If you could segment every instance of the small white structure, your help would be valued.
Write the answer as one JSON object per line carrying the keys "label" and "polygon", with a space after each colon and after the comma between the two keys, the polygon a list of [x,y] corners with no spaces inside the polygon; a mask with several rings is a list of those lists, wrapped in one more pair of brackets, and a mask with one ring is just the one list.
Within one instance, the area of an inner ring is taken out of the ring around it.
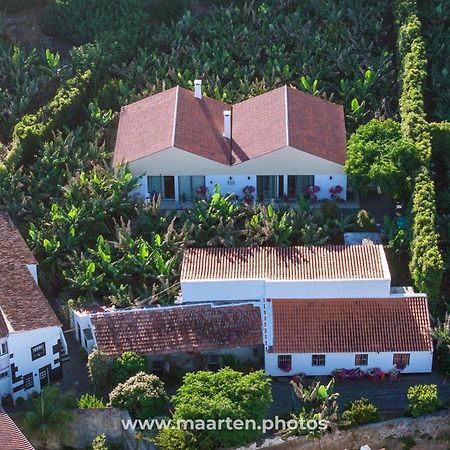
{"label": "small white structure", "polygon": [[18,397],[26,398],[31,393],[39,390],[53,381],[58,381],[62,376],[61,358],[67,351],[67,345],[58,319],[37,284],[37,262],[18,231],[7,214],[0,212],[0,381],[0,397],[10,394],[15,401]]}
{"label": "small white structure", "polygon": [[241,201],[245,198],[245,187],[253,188],[252,198],[263,201],[280,200],[294,200],[303,195],[308,187],[314,185],[320,188],[316,195],[317,199],[346,199],[347,177],[343,169],[346,158],[346,139],[344,113],[341,106],[286,86],[274,90],[234,105],[206,97],[201,92],[201,80],[195,80],[195,92],[177,86],[123,107],[121,111],[114,155],[114,164],[127,162],[134,176],[142,176],[141,185],[135,192],[135,196],[145,199],[158,195],[164,202],[165,207],[175,207],[180,202],[190,201],[205,193],[211,195],[217,183],[222,194],[232,193]]}

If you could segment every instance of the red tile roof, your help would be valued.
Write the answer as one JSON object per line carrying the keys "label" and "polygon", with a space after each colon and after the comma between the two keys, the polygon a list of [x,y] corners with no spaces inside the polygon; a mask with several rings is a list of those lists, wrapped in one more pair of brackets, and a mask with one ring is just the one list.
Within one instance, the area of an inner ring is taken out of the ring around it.
{"label": "red tile roof", "polygon": [[[40,289],[35,282],[26,264],[38,264],[19,232],[7,214],[0,212],[0,309],[13,331],[22,331],[53,326],[60,326],[60,322]],[[0,330],[5,327],[0,324]]]}
{"label": "red tile roof", "polygon": [[289,300],[280,299],[272,300],[273,328],[273,345],[270,352],[280,353],[385,352],[433,351],[430,335],[430,324],[426,296],[417,297],[405,297],[349,299],[321,299],[307,300],[303,299]]}
{"label": "red tile roof", "polygon": [[[178,148],[226,165],[235,165],[288,146],[343,165],[346,158],[346,139],[343,107],[286,86],[284,86],[234,105],[230,105],[204,96],[200,99],[196,99],[192,91],[178,87],[159,93],[124,107],[121,112],[114,156],[114,162],[126,161],[130,162],[172,147]],[[223,114],[225,110],[232,110],[232,140],[223,137]]]}
{"label": "red tile roof", "polygon": [[0,406],[0,450],[34,450],[34,448],[25,437],[19,429],[12,420]]}
{"label": "red tile roof", "polygon": [[213,307],[209,305],[191,306],[180,306],[168,308],[152,309],[96,314],[91,317],[98,348],[111,356],[117,356],[126,351],[134,351],[141,355],[164,354],[179,352],[200,352],[221,349],[254,346],[262,344],[260,309],[248,304],[231,306]]}
{"label": "red tile roof", "polygon": [[384,265],[385,256],[382,245],[356,245],[342,246],[320,246],[279,248],[267,247],[223,248],[192,248],[185,250],[182,264],[181,281],[217,279],[261,279],[284,280],[357,279],[376,279],[389,277],[387,265]]}

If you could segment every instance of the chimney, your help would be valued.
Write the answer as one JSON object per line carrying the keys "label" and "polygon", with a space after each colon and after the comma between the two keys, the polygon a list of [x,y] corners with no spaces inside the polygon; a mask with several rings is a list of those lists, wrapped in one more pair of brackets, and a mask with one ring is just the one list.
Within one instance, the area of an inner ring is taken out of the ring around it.
{"label": "chimney", "polygon": [[224,120],[224,129],[223,136],[228,139],[231,139],[231,111],[229,110],[223,112]]}
{"label": "chimney", "polygon": [[202,84],[202,80],[197,79],[197,80],[194,81],[195,89],[195,98],[200,99],[202,98],[202,93],[201,88]]}

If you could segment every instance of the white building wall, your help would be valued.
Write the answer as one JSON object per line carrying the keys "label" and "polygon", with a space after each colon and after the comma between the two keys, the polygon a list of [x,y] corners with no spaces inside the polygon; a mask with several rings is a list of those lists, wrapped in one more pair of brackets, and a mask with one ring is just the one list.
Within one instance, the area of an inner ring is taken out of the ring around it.
{"label": "white building wall", "polygon": [[340,185],[343,189],[342,193],[339,195],[341,199],[346,199],[347,189],[347,175],[345,174],[341,175],[332,174],[328,175],[315,175],[314,184],[322,189],[316,194],[318,200],[331,199],[330,188]]}
{"label": "white building wall", "polygon": [[202,302],[244,300],[258,300],[264,298],[264,280],[213,280],[209,281],[181,281],[182,299],[182,303],[195,302]]}
{"label": "white building wall", "polygon": [[[368,365],[366,366],[355,366],[355,353],[326,353],[326,366],[312,366],[312,353],[292,353],[292,368],[291,372],[285,372],[278,368],[278,353],[270,353],[265,351],[265,370],[268,375],[275,376],[291,376],[295,374],[303,372],[307,375],[330,375],[333,370],[337,368],[341,368],[350,369],[360,367],[364,370],[377,367],[386,372],[394,368],[393,359],[393,352],[368,353]],[[410,353],[410,364],[401,373],[429,373],[432,369],[432,352],[411,352],[399,350],[397,353]],[[367,353],[362,351],[359,353]]]}
{"label": "white building wall", "polygon": [[203,301],[207,302],[225,300],[251,300],[267,298],[295,299],[332,298],[387,297],[390,293],[390,278],[385,279],[367,280],[314,280],[292,281],[283,280],[279,281],[269,280],[197,280],[181,281],[182,299],[183,303]]}
{"label": "white building wall", "polygon": [[90,340],[86,340],[83,330],[89,327],[92,331],[92,325],[90,317],[90,314],[81,311],[71,310],[70,317],[71,323],[71,327],[75,329],[75,334],[76,338],[80,343],[82,347],[86,350],[88,354],[91,352],[95,344],[94,339]]}
{"label": "white building wall", "polygon": [[[59,339],[64,339],[60,327],[51,327],[22,332],[14,332],[9,335],[8,340],[8,346],[9,354],[14,356],[10,359],[9,363],[14,365],[19,369],[15,374],[16,378],[32,372],[34,381],[34,387],[28,390],[20,390],[12,394],[15,401],[18,397],[26,398],[33,392],[40,391],[39,368],[49,365],[54,369],[60,366],[60,361],[54,362],[60,358],[59,353],[53,354],[53,348],[57,343]],[[31,348],[45,342],[46,352],[45,356],[32,361]],[[14,383],[13,375],[10,369],[10,381],[12,388],[20,386],[24,381],[18,381]],[[0,392],[1,396],[12,392]]]}
{"label": "white building wall", "polygon": [[[9,351],[0,357],[0,373],[8,372],[8,377],[4,378],[0,378],[0,398],[3,394],[2,393],[11,393],[11,387],[10,366],[10,362]],[[0,339],[0,344],[7,342],[7,338]]]}
{"label": "white building wall", "polygon": [[27,268],[31,274],[36,284],[38,284],[38,283],[37,264],[27,264]]}
{"label": "white building wall", "polygon": [[356,279],[354,280],[303,280],[299,281],[273,280],[267,280],[265,283],[265,297],[274,299],[278,298],[283,299],[335,298],[382,297],[387,297],[390,293],[390,279]]}
{"label": "white building wall", "polygon": [[220,188],[220,192],[223,196],[228,193],[233,193],[239,196],[239,200],[242,200],[244,197],[243,189],[247,186],[252,186],[255,188],[255,192],[252,195],[256,198],[256,175],[236,175],[232,176],[220,175],[207,175],[205,178],[205,184],[208,189],[208,196],[214,193],[215,184],[219,184]]}

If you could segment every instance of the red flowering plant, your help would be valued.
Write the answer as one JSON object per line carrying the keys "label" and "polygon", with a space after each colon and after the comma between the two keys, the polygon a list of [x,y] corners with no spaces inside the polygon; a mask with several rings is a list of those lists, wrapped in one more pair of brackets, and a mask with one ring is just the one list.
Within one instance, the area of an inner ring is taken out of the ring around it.
{"label": "red flowering plant", "polygon": [[306,374],[302,372],[299,373],[292,376],[292,381],[298,385],[299,384],[304,384],[304,379],[305,381]]}
{"label": "red flowering plant", "polygon": [[307,196],[308,196],[311,201],[311,203],[317,203],[318,199],[316,194],[320,191],[320,187],[318,186],[313,185],[308,187],[307,187],[305,191]]}
{"label": "red flowering plant", "polygon": [[377,368],[369,368],[366,373],[368,377],[371,381],[373,381],[377,379],[384,379],[385,374],[384,373],[381,369]]}
{"label": "red flowering plant", "polygon": [[280,370],[281,370],[285,372],[290,372],[292,370],[292,366],[291,362],[279,362],[278,366]]}
{"label": "red flowering plant", "polygon": [[358,367],[359,368],[350,369],[347,373],[347,378],[352,379],[359,379],[364,378],[365,374],[365,373],[362,369]]}
{"label": "red flowering plant", "polygon": [[399,381],[401,371],[395,367],[388,372],[388,376],[390,381],[395,381],[395,382]]}
{"label": "red flowering plant", "polygon": [[341,380],[347,378],[347,369],[343,368],[337,368],[332,371],[331,376],[336,379]]}
{"label": "red flowering plant", "polygon": [[333,200],[337,202],[341,201],[341,199],[340,194],[341,194],[343,190],[342,186],[338,185],[331,187],[329,190],[332,201]]}
{"label": "red flowering plant", "polygon": [[247,185],[243,190],[244,196],[243,201],[248,204],[249,204],[253,201],[254,197],[253,194],[255,191],[255,187],[253,186]]}
{"label": "red flowering plant", "polygon": [[206,186],[202,185],[197,189],[197,193],[200,199],[201,198],[205,198],[208,191],[208,188]]}

